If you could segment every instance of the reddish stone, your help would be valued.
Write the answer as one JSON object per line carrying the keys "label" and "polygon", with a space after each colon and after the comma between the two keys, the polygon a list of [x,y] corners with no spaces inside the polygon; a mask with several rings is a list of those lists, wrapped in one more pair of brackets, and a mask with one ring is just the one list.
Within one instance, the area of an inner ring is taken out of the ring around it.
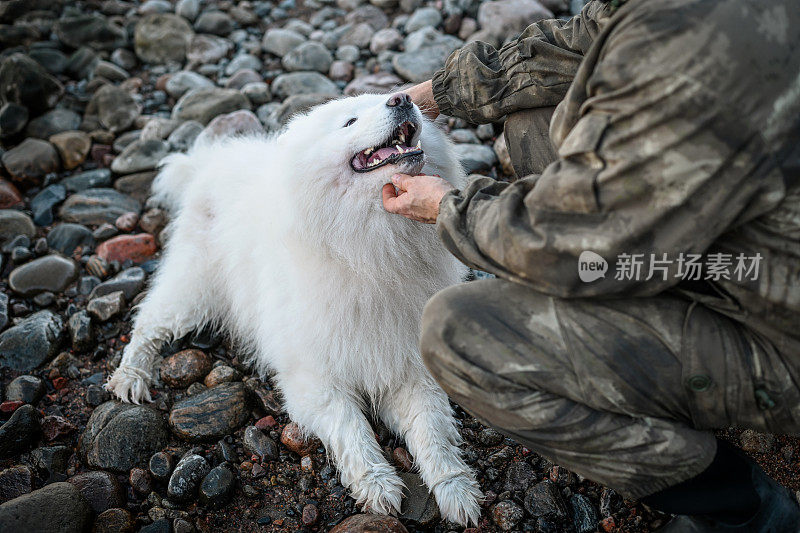
{"label": "reddish stone", "polygon": [[211,358],[202,351],[195,349],[188,349],[179,352],[167,358],[162,365],[160,372],[161,378],[165,383],[172,387],[179,388],[184,388],[195,382],[199,381],[211,370],[212,364]]}
{"label": "reddish stone", "polygon": [[23,405],[23,401],[4,401],[0,406],[0,412],[8,414],[15,412],[17,408]]}
{"label": "reddish stone", "polygon": [[90,152],[92,160],[98,163],[102,163],[105,156],[112,153],[112,146],[103,144],[94,144],[91,149]]}
{"label": "reddish stone", "polygon": [[0,178],[0,209],[6,209],[20,204],[23,202],[21,194],[15,186],[6,179]]}
{"label": "reddish stone", "polygon": [[60,437],[68,434],[77,429],[77,427],[64,418],[59,416],[46,416],[42,422],[42,427],[43,433],[47,441],[52,441]]}
{"label": "reddish stone", "polygon": [[280,440],[289,449],[301,456],[307,455],[314,452],[319,443],[314,440],[308,441],[304,439],[299,427],[296,423],[292,422],[285,426],[282,432]]}
{"label": "reddish stone", "polygon": [[616,526],[615,521],[613,517],[607,517],[602,520],[600,524],[603,530],[609,533],[615,530]]}
{"label": "reddish stone", "polygon": [[166,91],[166,85],[169,80],[173,75],[172,73],[168,73],[162,75],[158,77],[155,83],[155,89],[161,91]]}
{"label": "reddish stone", "polygon": [[54,388],[57,390],[60,390],[66,386],[68,382],[67,378],[63,377],[57,377],[52,380]]}
{"label": "reddish stone", "polygon": [[278,425],[273,416],[268,415],[256,421],[255,425],[258,429],[262,430],[266,430],[270,428],[273,428]]}
{"label": "reddish stone", "polygon": [[413,469],[413,460],[407,450],[401,447],[398,447],[393,450],[392,456],[396,464],[406,471],[411,472]]}
{"label": "reddish stone", "polygon": [[135,263],[140,263],[149,259],[157,250],[155,239],[153,235],[145,233],[133,235],[121,235],[110,239],[100,244],[96,250],[96,254],[101,258],[107,261],[117,261],[121,263],[129,259]]}
{"label": "reddish stone", "polygon": [[384,516],[369,514],[359,514],[348,517],[328,532],[331,533],[407,533],[407,529],[403,525],[397,518],[390,516]]}
{"label": "reddish stone", "polygon": [[308,504],[303,507],[302,514],[302,521],[304,525],[309,526],[314,525],[317,521],[319,517],[319,513],[318,508],[314,504]]}

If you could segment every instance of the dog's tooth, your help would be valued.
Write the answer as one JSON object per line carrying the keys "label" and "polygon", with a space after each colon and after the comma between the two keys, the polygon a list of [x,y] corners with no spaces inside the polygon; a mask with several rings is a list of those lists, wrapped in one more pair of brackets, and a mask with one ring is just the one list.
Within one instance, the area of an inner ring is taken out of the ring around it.
{"label": "dog's tooth", "polygon": [[365,150],[364,151],[363,153],[368,156],[369,155],[375,150],[372,148],[370,148]]}
{"label": "dog's tooth", "polygon": [[416,146],[419,149],[421,149],[421,140],[422,139],[418,140],[418,142]]}

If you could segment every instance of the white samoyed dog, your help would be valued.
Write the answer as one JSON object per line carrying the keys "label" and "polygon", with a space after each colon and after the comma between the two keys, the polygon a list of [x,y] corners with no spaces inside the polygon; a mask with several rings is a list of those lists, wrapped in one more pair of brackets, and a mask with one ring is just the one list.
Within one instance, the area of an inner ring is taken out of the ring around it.
{"label": "white samoyed dog", "polygon": [[438,291],[461,280],[467,269],[441,246],[435,228],[384,211],[380,191],[394,173],[439,174],[459,188],[466,178],[444,133],[427,120],[404,92],[391,95],[367,95],[330,101],[292,119],[280,135],[234,137],[198,144],[188,153],[169,156],[153,186],[154,197],[173,212],[163,259],[148,293],[139,306],[130,342],[107,387],[124,402],[150,401],[151,371],[163,343],[208,324],[216,325],[252,349],[252,364],[263,375],[272,374],[284,397],[286,411],[303,430],[320,438],[339,470],[342,483],[365,508],[382,514],[400,510],[403,484],[377,443],[364,411],[371,409],[392,431],[404,437],[421,476],[434,495],[444,518],[461,524],[478,523],[480,491],[471,470],[459,454],[460,435],[445,393],[426,370],[419,352],[420,320],[425,302]]}

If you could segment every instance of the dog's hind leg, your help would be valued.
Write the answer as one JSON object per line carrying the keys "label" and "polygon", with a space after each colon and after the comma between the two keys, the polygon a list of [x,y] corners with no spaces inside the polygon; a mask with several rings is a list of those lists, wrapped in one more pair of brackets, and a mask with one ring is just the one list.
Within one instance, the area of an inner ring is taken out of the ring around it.
{"label": "dog's hind leg", "polygon": [[205,277],[207,271],[203,259],[185,249],[174,250],[181,253],[167,253],[146,296],[138,307],[130,342],[124,349],[121,363],[107,383],[106,388],[123,401],[137,403],[143,400],[151,401],[149,386],[152,380],[151,374],[154,362],[165,342],[182,337],[192,330],[205,324],[208,318],[210,306],[210,282]]}
{"label": "dog's hind leg", "polygon": [[284,394],[286,410],[292,419],[306,431],[319,437],[340,472],[341,483],[350,490],[353,498],[366,509],[376,513],[385,514],[400,510],[403,484],[396,472],[383,455],[371,427],[362,410],[363,402],[355,395],[339,388],[313,369],[299,367],[292,370],[291,375],[277,375],[277,381]]}
{"label": "dog's hind leg", "polygon": [[383,398],[379,410],[380,416],[390,429],[403,436],[423,480],[434,495],[444,518],[463,525],[468,523],[477,524],[480,516],[479,500],[483,497],[470,468],[461,457],[458,446],[461,439],[446,395],[430,376],[421,371],[419,376],[413,376],[391,394]]}

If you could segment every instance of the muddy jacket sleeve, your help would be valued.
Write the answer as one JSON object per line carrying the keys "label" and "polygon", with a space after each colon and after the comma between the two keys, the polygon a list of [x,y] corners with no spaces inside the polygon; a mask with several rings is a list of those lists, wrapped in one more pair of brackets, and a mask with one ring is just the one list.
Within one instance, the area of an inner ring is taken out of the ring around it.
{"label": "muddy jacket sleeve", "polygon": [[517,38],[498,50],[486,43],[478,41],[471,42],[450,55],[444,68],[433,76],[433,93],[441,113],[465,119],[473,123],[486,123],[498,120],[506,114],[524,109],[556,105],[564,96],[585,53],[598,31],[598,21],[607,16],[609,8],[607,3],[594,1],[586,5],[581,13],[566,21],[555,19],[541,21],[530,26]]}
{"label": "muddy jacket sleeve", "polygon": [[[558,159],[539,176],[528,176],[510,184],[486,178],[474,180],[462,190],[449,193],[442,200],[437,226],[445,246],[467,264],[528,285],[540,291],[560,297],[607,295],[653,295],[677,283],[674,261],[665,274],[645,263],[636,279],[615,279],[614,272],[624,255],[662,258],[665,253],[672,262],[682,253],[702,253],[719,236],[753,212],[754,201],[766,182],[752,177],[757,163],[758,135],[742,109],[732,109],[717,88],[726,75],[721,57],[690,57],[680,53],[683,35],[675,35],[675,40],[646,34],[635,21],[617,29],[604,45],[600,60],[586,77],[586,98],[565,138],[559,144]],[[610,264],[606,277],[591,283],[582,282],[578,274],[578,257],[587,249],[600,255]]]}

